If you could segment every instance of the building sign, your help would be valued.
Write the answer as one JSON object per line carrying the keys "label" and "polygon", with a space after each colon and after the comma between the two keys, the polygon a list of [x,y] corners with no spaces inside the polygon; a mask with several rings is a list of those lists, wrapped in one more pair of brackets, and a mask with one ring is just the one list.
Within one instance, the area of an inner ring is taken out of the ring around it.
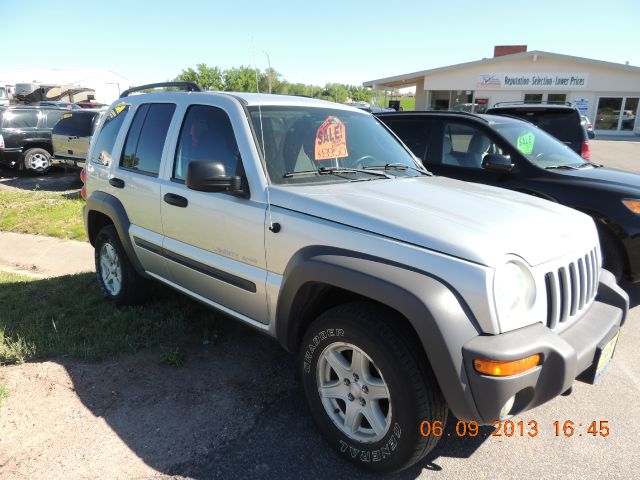
{"label": "building sign", "polygon": [[570,90],[587,88],[588,73],[539,73],[518,72],[514,73],[503,73],[479,74],[476,89],[507,89],[530,90]]}
{"label": "building sign", "polygon": [[575,100],[574,104],[579,111],[581,115],[587,116],[588,114],[588,110],[589,100],[587,99],[582,98]]}

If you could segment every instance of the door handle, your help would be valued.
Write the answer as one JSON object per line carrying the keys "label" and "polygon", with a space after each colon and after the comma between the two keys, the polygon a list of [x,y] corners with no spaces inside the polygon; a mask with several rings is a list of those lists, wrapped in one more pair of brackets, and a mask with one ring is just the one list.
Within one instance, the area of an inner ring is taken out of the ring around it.
{"label": "door handle", "polygon": [[124,188],[125,184],[125,182],[121,179],[113,177],[115,178],[109,178],[109,184],[117,188]]}
{"label": "door handle", "polygon": [[78,139],[78,136],[70,136],[69,135],[68,140],[71,140]]}
{"label": "door handle", "polygon": [[181,196],[176,194],[170,193],[168,193],[163,196],[165,202],[172,205],[183,208],[187,207],[188,203],[188,202],[187,198]]}

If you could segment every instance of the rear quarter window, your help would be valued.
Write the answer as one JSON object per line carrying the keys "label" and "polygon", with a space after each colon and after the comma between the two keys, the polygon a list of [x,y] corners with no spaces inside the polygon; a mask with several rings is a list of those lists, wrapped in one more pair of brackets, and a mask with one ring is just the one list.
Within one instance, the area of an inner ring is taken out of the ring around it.
{"label": "rear quarter window", "polygon": [[122,104],[113,108],[106,113],[106,117],[98,134],[94,147],[91,152],[90,162],[107,166],[111,164],[112,160],[112,151],[120,129],[129,110],[129,105]]}
{"label": "rear quarter window", "polygon": [[37,110],[7,110],[3,116],[3,128],[34,128],[38,126],[38,121],[39,115]]}

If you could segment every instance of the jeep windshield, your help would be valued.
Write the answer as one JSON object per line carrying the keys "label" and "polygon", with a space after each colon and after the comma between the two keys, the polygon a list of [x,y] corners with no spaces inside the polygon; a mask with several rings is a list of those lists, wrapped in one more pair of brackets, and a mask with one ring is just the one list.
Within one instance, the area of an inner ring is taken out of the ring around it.
{"label": "jeep windshield", "polygon": [[530,161],[541,168],[550,169],[558,168],[563,169],[583,168],[592,164],[585,161],[569,147],[539,128],[527,123],[516,121],[507,123],[497,123],[493,126],[507,141]]}
{"label": "jeep windshield", "polygon": [[403,177],[413,177],[427,174],[408,151],[398,142],[376,118],[366,113],[339,109],[292,106],[251,106],[249,110],[258,144],[261,148],[271,182],[275,184],[325,183],[330,182],[365,181]]}

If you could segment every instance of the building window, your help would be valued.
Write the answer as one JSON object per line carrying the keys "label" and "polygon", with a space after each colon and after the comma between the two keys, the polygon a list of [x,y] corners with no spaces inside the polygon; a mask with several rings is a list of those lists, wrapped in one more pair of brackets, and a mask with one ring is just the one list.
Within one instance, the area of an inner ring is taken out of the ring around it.
{"label": "building window", "polygon": [[638,111],[639,97],[603,97],[598,99],[598,104],[595,122],[595,128],[598,130],[623,131],[633,131]]}
{"label": "building window", "polygon": [[558,104],[564,104],[566,101],[566,94],[550,93],[549,93],[547,98],[547,102],[549,103]]}
{"label": "building window", "polygon": [[524,94],[524,103],[541,103],[543,98],[543,94],[539,93],[526,93],[528,94]]}
{"label": "building window", "polygon": [[451,91],[440,91],[432,90],[430,94],[429,110],[448,110],[450,105],[450,99]]}

